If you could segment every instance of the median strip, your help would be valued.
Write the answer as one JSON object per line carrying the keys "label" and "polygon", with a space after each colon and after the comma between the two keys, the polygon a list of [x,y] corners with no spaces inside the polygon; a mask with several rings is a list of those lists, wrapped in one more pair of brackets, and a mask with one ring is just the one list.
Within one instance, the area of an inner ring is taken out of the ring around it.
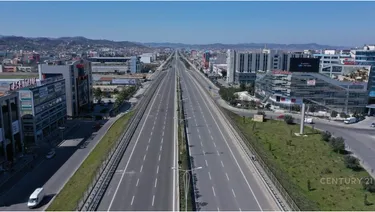
{"label": "median strip", "polygon": [[130,119],[131,119],[135,111],[132,111],[126,114],[125,114],[114,122],[107,132],[88,156],[82,164],[74,174],[65,185],[47,209],[47,211],[73,211],[77,208],[78,203],[94,179],[98,170],[110,152],[111,150],[126,128]]}
{"label": "median strip", "polygon": [[191,185],[191,181],[187,182],[187,185],[189,185],[188,193],[187,197],[187,201],[186,202],[185,195],[185,183],[184,174],[183,170],[188,170],[190,169],[189,164],[189,154],[187,150],[188,145],[187,144],[187,140],[185,136],[184,121],[184,113],[182,105],[181,96],[181,90],[180,79],[181,78],[177,77],[178,89],[177,96],[178,94],[178,129],[179,163],[179,191],[180,195],[179,196],[180,206],[179,210],[182,211],[186,210],[189,211],[194,211],[194,202],[192,199],[192,195],[194,191],[193,185]]}

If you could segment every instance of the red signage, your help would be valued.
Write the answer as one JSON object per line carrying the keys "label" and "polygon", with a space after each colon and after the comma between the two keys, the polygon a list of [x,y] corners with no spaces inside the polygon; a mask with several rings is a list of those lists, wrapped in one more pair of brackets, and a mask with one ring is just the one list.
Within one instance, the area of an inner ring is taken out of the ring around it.
{"label": "red signage", "polygon": [[9,87],[11,91],[20,89],[26,87],[31,86],[36,84],[36,78],[30,78],[28,79],[24,79],[16,82],[12,82]]}

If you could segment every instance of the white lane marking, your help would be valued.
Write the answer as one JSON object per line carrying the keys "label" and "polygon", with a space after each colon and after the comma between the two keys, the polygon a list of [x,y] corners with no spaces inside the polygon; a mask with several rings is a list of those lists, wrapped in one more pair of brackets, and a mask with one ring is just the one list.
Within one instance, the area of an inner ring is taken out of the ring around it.
{"label": "white lane marking", "polygon": [[161,157],[160,153],[158,159],[160,162]]}
{"label": "white lane marking", "polygon": [[209,171],[208,173],[210,181],[211,179],[211,175]]}
{"label": "white lane marking", "polygon": [[139,179],[138,177],[136,184],[136,188],[137,187],[139,183]]}
{"label": "white lane marking", "polygon": [[157,170],[156,172],[158,175],[159,170],[159,166],[157,166]]}
{"label": "white lane marking", "polygon": [[148,151],[149,145],[147,145],[146,150],[147,151]]}
{"label": "white lane marking", "polygon": [[160,151],[162,151],[162,146],[163,148],[162,144],[160,147]]}
{"label": "white lane marking", "polygon": [[207,160],[205,160],[206,166],[208,166],[208,164]]}
{"label": "white lane marking", "polygon": [[165,124],[163,127],[163,130],[165,130]]}
{"label": "white lane marking", "polygon": [[219,151],[217,149],[217,155],[220,155]]}
{"label": "white lane marking", "polygon": [[212,186],[213,195],[216,197],[216,195],[214,187]]}
{"label": "white lane marking", "polygon": [[133,205],[134,200],[135,196],[133,196],[131,201],[131,205]]}
{"label": "white lane marking", "polygon": [[219,207],[217,207],[217,211],[220,211]]}
{"label": "white lane marking", "polygon": [[154,187],[157,187],[157,181],[158,179],[156,177]]}
{"label": "white lane marking", "polygon": [[224,167],[224,165],[222,161],[221,162],[222,167]]}
{"label": "white lane marking", "polygon": [[198,136],[200,140],[201,138],[200,134],[199,133]]}
{"label": "white lane marking", "polygon": [[229,177],[227,173],[225,173],[228,181],[229,181]]}
{"label": "white lane marking", "polygon": [[[153,131],[151,131],[150,136],[151,138],[153,134]],[[140,132],[139,134],[141,134]]]}
{"label": "white lane marking", "polygon": [[197,132],[200,133],[198,128],[197,127]]}
{"label": "white lane marking", "polygon": [[241,207],[240,209],[239,207],[239,211],[242,211]]}
{"label": "white lane marking", "polygon": [[151,140],[151,136],[148,141],[149,144]]}
{"label": "white lane marking", "polygon": [[211,134],[210,136],[213,141],[214,139],[212,135]]}
{"label": "white lane marking", "polygon": [[143,158],[144,162],[146,158],[146,153]]}
{"label": "white lane marking", "polygon": [[213,143],[216,149],[216,147],[217,147],[215,142],[213,142]]}
{"label": "white lane marking", "polygon": [[235,198],[236,198],[236,195],[233,189],[232,188],[232,193]]}
{"label": "white lane marking", "polygon": [[152,204],[153,207],[154,205],[155,195],[153,195]]}
{"label": "white lane marking", "polygon": [[[154,129],[154,125],[152,128],[152,132]],[[155,122],[154,121],[154,123],[155,123]]]}
{"label": "white lane marking", "polygon": [[162,136],[164,136],[164,130],[162,133]]}
{"label": "white lane marking", "polygon": [[[198,92],[207,109],[216,125],[222,137],[231,153],[232,156],[244,179],[254,198],[261,212],[263,210],[255,194],[246,177],[234,154],[227,141],[214,116],[208,106],[206,102],[201,93],[202,92]],[[197,90],[199,91],[199,89],[196,82],[194,81],[192,81]],[[192,77],[189,73],[189,76],[192,80]],[[212,103],[211,101],[210,103]]]}
{"label": "white lane marking", "polygon": [[142,172],[143,168],[143,164],[140,169],[140,172]]}
{"label": "white lane marking", "polygon": [[163,144],[163,137],[161,140],[161,144]]}
{"label": "white lane marking", "polygon": [[204,143],[200,142],[201,147],[203,148],[203,144]]}

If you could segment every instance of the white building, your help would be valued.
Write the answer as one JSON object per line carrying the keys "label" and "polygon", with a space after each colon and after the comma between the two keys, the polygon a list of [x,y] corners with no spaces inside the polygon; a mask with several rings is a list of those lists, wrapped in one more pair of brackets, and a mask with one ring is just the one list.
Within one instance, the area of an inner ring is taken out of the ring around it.
{"label": "white building", "polygon": [[45,79],[62,75],[65,80],[66,97],[67,111],[67,116],[78,116],[82,110],[84,111],[90,108],[93,101],[92,88],[92,71],[91,62],[84,60],[79,60],[75,61],[70,61],[63,64],[40,64],[38,68],[39,70],[39,79]]}
{"label": "white building", "polygon": [[156,59],[156,54],[152,53],[145,53],[141,55],[140,56],[140,62],[146,63],[145,64],[154,62]]}
{"label": "white building", "polygon": [[235,74],[236,66],[236,51],[234,50],[228,50],[227,53],[227,77],[226,81],[229,85],[230,84],[234,83]]}

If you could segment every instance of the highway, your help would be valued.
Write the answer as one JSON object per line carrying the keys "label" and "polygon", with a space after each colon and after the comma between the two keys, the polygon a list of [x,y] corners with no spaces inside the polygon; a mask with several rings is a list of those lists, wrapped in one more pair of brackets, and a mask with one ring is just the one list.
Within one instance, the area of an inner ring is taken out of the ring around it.
{"label": "highway", "polygon": [[175,106],[175,80],[175,69],[169,69],[161,73],[163,78],[154,96],[151,100],[139,125],[109,185],[103,197],[97,210],[102,211],[146,211],[151,210],[162,211],[173,210],[174,206],[175,192],[175,185],[174,170],[170,169],[177,163],[175,158],[176,154],[174,148],[176,145],[174,126]]}
{"label": "highway", "polygon": [[193,171],[195,182],[195,190],[196,194],[197,210],[208,211],[249,211],[280,210],[273,198],[268,192],[260,178],[256,173],[249,159],[240,151],[236,140],[232,136],[223,120],[207,94],[202,91],[202,88],[191,75],[191,71],[186,70],[183,62],[178,61],[178,69],[181,79],[182,94],[184,107],[187,121],[188,140],[192,158],[193,168],[202,167],[202,169]]}

